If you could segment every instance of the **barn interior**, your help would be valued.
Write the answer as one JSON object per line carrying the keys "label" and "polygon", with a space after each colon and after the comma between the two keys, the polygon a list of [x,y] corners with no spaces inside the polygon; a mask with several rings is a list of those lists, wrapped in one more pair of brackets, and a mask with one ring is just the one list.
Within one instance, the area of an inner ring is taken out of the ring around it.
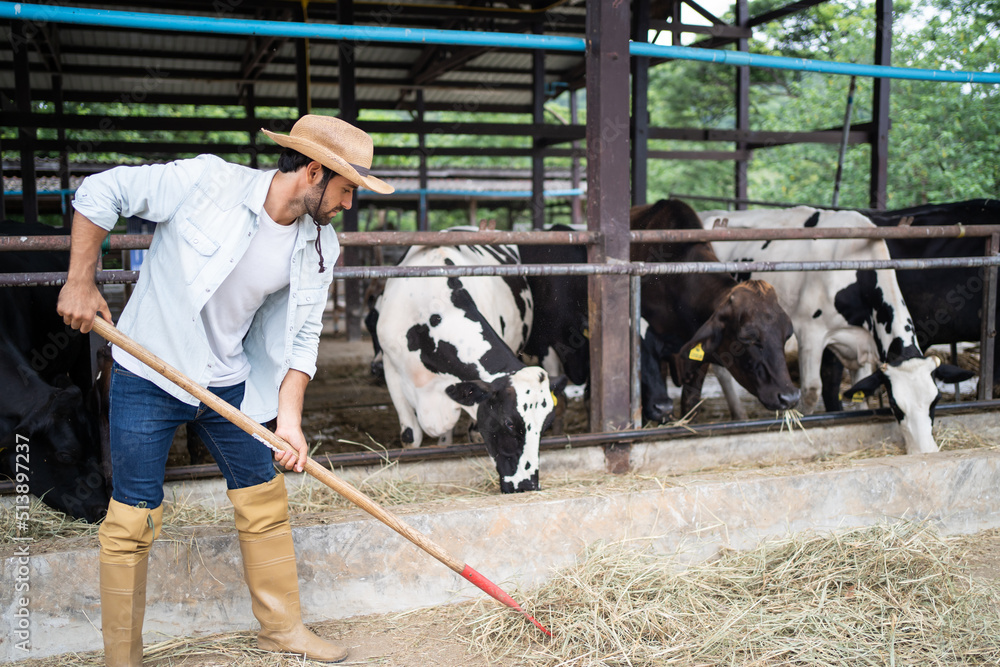
{"label": "barn interior", "polygon": [[[787,143],[870,144],[870,207],[884,209],[887,179],[890,80],[876,79],[870,122],[769,132],[750,131],[750,67],[732,67],[735,122],[731,129],[650,126],[646,109],[648,71],[663,59],[620,56],[632,41],[744,52],[755,28],[826,1],[801,0],[752,16],[747,0],[733,3],[734,21],[723,20],[692,0],[635,0],[629,3],[577,0],[356,2],[352,0],[235,0],[156,2],[107,1],[48,4],[50,15],[33,20],[1,18],[9,39],[0,41],[3,173],[0,219],[70,224],[72,194],[83,177],[118,164],[140,164],[210,153],[254,167],[271,167],[280,149],[259,133],[262,127],[283,133],[306,112],[337,115],[380,137],[372,170],[397,188],[391,196],[364,191],[340,222],[347,269],[373,261],[367,250],[377,243],[389,254],[394,241],[381,230],[431,231],[435,212],[451,212],[470,225],[493,219],[498,230],[539,230],[556,221],[588,228],[592,262],[628,261],[628,208],[646,202],[648,162],[655,160],[708,160],[732,163],[732,207],[748,205],[746,170],[752,152]],[[801,498],[804,482],[792,477],[759,483],[749,495],[743,482],[714,478],[704,484],[698,471],[722,461],[759,462],[770,458],[781,419],[762,415],[752,424],[684,424],[642,432],[634,428],[631,399],[619,376],[598,369],[630,366],[629,281],[621,275],[592,276],[591,344],[598,362],[578,435],[542,441],[550,470],[639,471],[650,474],[682,468],[689,494],[642,489],[646,496],[604,502],[601,497],[560,499],[542,520],[564,526],[566,516],[598,516],[594,524],[554,531],[521,556],[539,567],[529,573],[490,551],[495,530],[536,532],[540,515],[527,504],[474,505],[452,523],[429,511],[423,520],[452,544],[465,540],[471,554],[499,578],[535,582],[575,553],[571,546],[603,536],[666,530],[662,525],[633,518],[636,506],[658,517],[717,493],[718,501],[657,546],[669,550],[692,539],[707,557],[730,525],[754,526],[725,536],[735,546],[752,544],[763,533],[842,522],[863,522],[908,513],[942,520],[953,533],[995,528],[995,507],[983,502],[1000,467],[992,451],[954,458],[926,478],[919,463],[877,464],[838,476]],[[427,573],[418,557],[381,582],[382,565],[400,545],[345,512],[329,533],[310,526],[308,560],[319,563],[330,541],[371,541],[364,551],[374,565],[351,580],[357,596],[341,593],[326,573],[316,571],[318,584],[304,604],[348,615],[448,603],[447,577]],[[340,279],[331,300],[323,354],[328,362],[309,400],[320,407],[369,396],[367,370],[371,347],[363,325],[365,279]],[[220,609],[179,621],[171,610],[217,585],[210,580],[160,582],[163,595],[150,602],[153,627],[164,635],[240,627],[249,617],[234,581],[223,580]],[[477,474],[462,457],[483,456],[479,444],[387,451],[367,439],[353,452],[339,452],[323,460],[359,482],[381,461],[408,462],[465,484]],[[807,459],[855,449],[871,424],[885,438],[894,424],[888,409],[804,418],[817,435],[793,457]],[[57,621],[73,606],[90,609],[85,583],[64,594],[48,583],[42,590],[55,603],[44,611],[47,654],[94,647],[93,638],[81,620],[60,638]],[[252,26],[231,34],[212,31],[216,20],[357,28],[345,38],[254,34]],[[875,65],[891,63],[892,0],[877,0],[872,45]],[[214,476],[214,465],[177,463],[171,475],[196,496],[212,496],[197,480]],[[518,36],[586,39],[588,51],[523,47]],[[672,151],[649,149],[650,140],[717,142],[714,150]],[[826,507],[824,495],[839,486],[858,492],[849,512]],[[49,555],[52,571],[71,572],[94,554]],[[107,279],[106,292],[121,305],[135,276]],[[105,268],[132,268],[128,241],[119,241]],[[149,23],[114,26],[100,23],[100,12],[122,12]],[[432,43],[436,30],[467,33],[468,43]],[[900,500],[865,493],[897,484],[913,491]],[[204,548],[232,556],[226,537],[207,535]],[[389,602],[376,589],[403,589],[419,578],[419,589]],[[993,435],[988,413],[979,413],[968,426]],[[486,156],[513,166],[461,166]],[[422,39],[383,38],[392,30],[419,32]],[[959,423],[971,404],[939,413]],[[364,430],[347,435],[330,429],[329,439],[363,440]],[[143,243],[141,221],[121,228]],[[347,388],[327,380],[349,367]],[[736,508],[740,504],[772,513],[768,520]],[[95,12],[94,24],[79,22],[73,10]],[[87,113],[91,104],[109,105],[113,113]],[[746,450],[734,453],[729,434],[745,442]],[[462,531],[489,515],[472,537]],[[601,141],[611,127],[623,141]],[[191,17],[207,21],[201,26],[180,22]],[[485,44],[492,33],[508,43]],[[962,485],[970,469],[977,484]],[[161,557],[179,562],[191,554]]]}

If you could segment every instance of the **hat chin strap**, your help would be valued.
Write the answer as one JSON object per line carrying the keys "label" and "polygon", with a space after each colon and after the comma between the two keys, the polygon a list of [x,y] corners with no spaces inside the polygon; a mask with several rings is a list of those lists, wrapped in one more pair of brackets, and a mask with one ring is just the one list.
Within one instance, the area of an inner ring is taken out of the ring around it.
{"label": "hat chin strap", "polygon": [[319,273],[325,273],[325,266],[321,244],[321,225],[318,220],[319,210],[323,202],[329,183],[333,178],[332,173],[325,179],[324,186],[317,204],[315,208],[315,212],[307,210],[316,226],[317,232],[317,236],[314,245],[319,257]]}

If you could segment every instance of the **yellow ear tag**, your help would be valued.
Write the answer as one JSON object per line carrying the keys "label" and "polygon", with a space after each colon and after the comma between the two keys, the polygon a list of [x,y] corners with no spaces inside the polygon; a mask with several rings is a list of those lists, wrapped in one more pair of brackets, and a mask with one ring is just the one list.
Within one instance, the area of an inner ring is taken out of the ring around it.
{"label": "yellow ear tag", "polygon": [[703,361],[705,354],[701,343],[698,343],[695,347],[690,350],[689,355],[689,359],[697,361]]}
{"label": "yellow ear tag", "polygon": [[553,406],[554,408],[557,404],[557,399],[555,394],[553,393],[555,392],[550,392],[553,404]]}
{"label": "yellow ear tag", "polygon": [[852,403],[860,403],[864,402],[865,396],[863,392],[857,391],[852,396]]}

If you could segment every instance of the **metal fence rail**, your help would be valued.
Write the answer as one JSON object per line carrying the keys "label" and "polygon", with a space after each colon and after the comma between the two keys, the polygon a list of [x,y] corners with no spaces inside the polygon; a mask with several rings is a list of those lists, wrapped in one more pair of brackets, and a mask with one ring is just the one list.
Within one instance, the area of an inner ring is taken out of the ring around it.
{"label": "metal fence rail", "polygon": [[[509,277],[522,276],[669,275],[699,273],[726,273],[735,274],[759,272],[858,270],[909,270],[1000,266],[1000,256],[989,257],[883,260],[839,260],[808,262],[703,262],[594,264],[504,265],[479,266],[407,267],[372,266],[368,267],[341,267],[333,270],[333,279],[367,279],[413,277]],[[67,274],[63,272],[39,272],[35,273],[0,273],[0,286],[48,286],[64,284]],[[140,272],[127,270],[107,270],[97,272],[95,279],[98,284],[119,284],[135,282]]]}

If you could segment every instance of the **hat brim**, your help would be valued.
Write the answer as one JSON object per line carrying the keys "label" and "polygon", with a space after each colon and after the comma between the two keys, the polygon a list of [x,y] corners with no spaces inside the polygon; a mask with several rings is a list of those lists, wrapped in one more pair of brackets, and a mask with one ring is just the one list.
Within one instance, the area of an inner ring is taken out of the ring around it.
{"label": "hat brim", "polygon": [[325,166],[356,184],[380,194],[389,194],[394,192],[394,187],[371,175],[363,176],[349,163],[342,158],[325,147],[310,140],[275,133],[263,128],[263,132],[276,143],[286,148],[290,148],[318,161]]}

